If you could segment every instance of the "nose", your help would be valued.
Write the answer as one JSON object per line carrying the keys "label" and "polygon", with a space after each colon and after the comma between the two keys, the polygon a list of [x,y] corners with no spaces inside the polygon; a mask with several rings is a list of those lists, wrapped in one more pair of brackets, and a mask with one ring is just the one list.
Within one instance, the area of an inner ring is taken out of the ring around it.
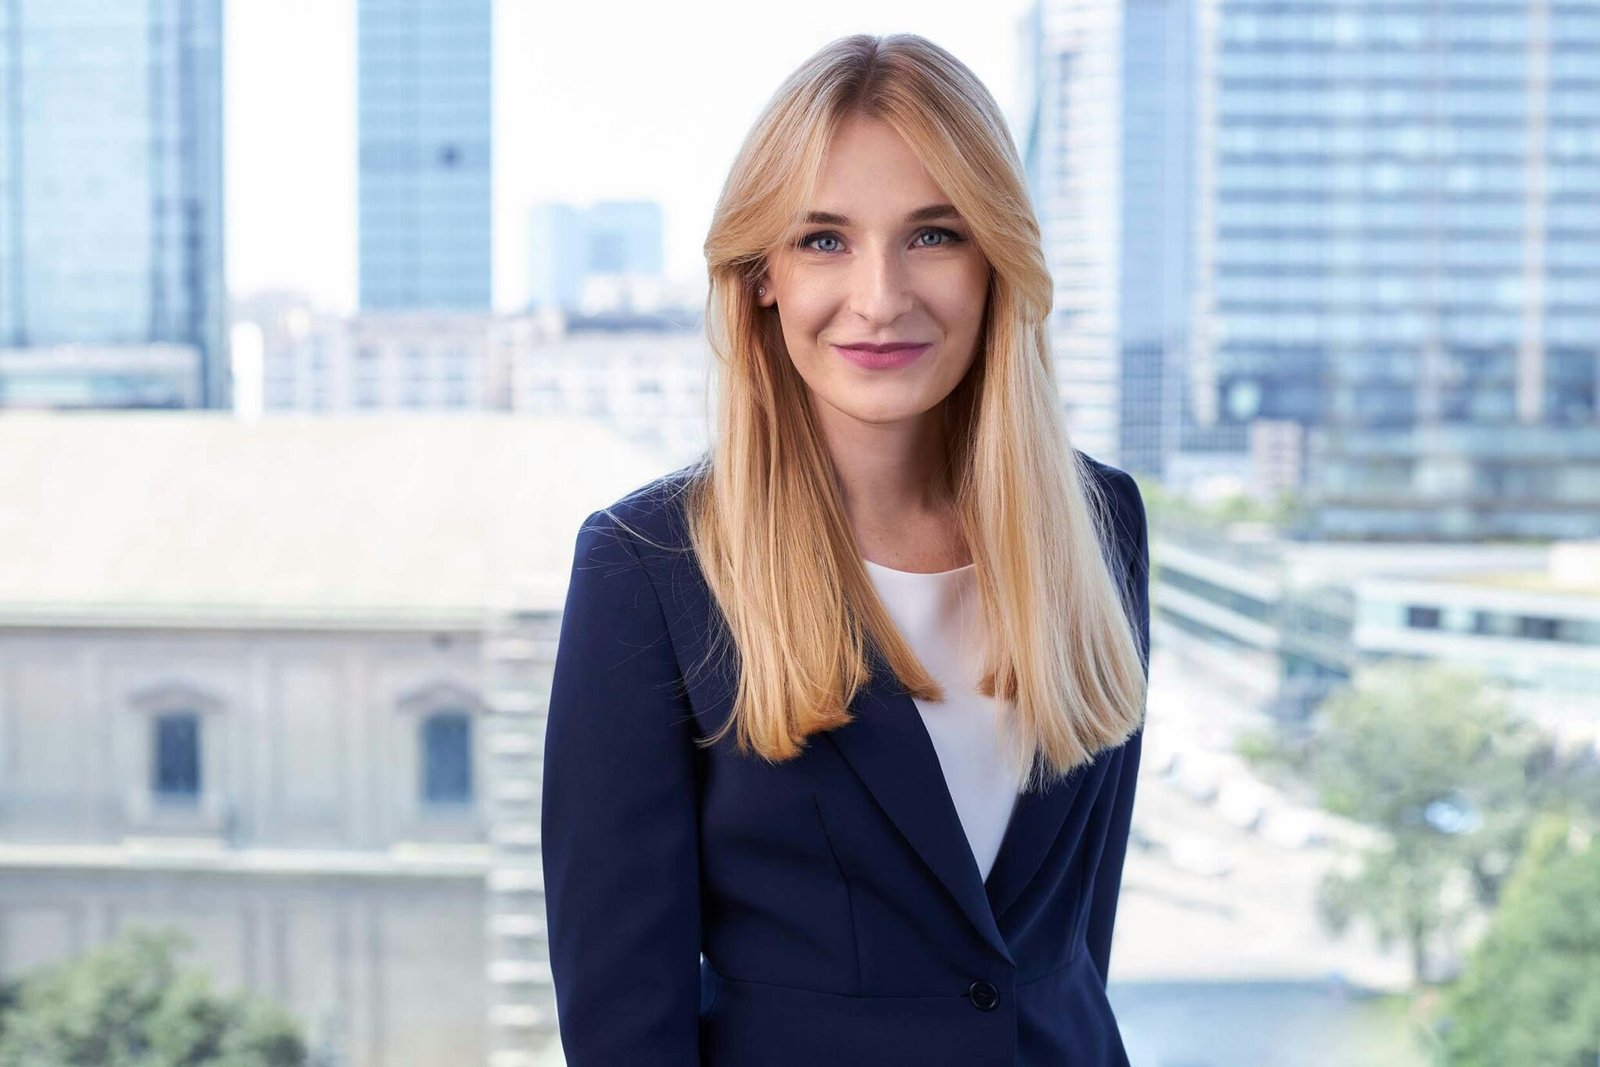
{"label": "nose", "polygon": [[915,301],[910,270],[895,248],[880,248],[863,252],[857,259],[857,265],[850,282],[850,309],[865,322],[874,326],[888,326],[913,307]]}

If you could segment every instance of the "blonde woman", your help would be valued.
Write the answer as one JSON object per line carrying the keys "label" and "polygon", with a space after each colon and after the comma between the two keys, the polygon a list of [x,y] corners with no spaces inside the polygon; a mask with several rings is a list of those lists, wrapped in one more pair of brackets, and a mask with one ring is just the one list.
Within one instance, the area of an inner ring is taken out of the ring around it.
{"label": "blonde woman", "polygon": [[1045,331],[1053,291],[1018,156],[993,98],[962,63],[924,38],[901,34],[838,39],[801,65],[771,99],[735,160],[705,244],[710,286],[706,321],[719,379],[713,443],[704,457],[589,516],[580,531],[554,668],[544,756],[542,843],[550,952],[563,1049],[570,1067],[908,1065],[1112,1067],[1128,1061],[1104,990],[1140,754],[1148,649],[1147,554],[1143,502],[1131,477],[1072,448],[1062,423]]}

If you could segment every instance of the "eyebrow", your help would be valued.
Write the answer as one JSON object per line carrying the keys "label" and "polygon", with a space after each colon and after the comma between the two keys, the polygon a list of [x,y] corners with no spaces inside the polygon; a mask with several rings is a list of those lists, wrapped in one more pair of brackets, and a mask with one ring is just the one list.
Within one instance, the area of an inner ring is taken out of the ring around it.
{"label": "eyebrow", "polygon": [[[913,211],[906,216],[907,224],[945,219],[961,220],[961,215],[952,205],[940,203],[924,206]],[[846,226],[853,225],[846,216],[827,212],[811,211],[804,216],[803,222],[807,224],[816,224]]]}

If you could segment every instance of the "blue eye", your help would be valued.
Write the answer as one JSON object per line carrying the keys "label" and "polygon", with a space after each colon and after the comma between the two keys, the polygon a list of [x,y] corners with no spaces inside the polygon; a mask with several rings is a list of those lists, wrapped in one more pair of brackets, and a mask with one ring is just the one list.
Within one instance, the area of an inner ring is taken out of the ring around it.
{"label": "blue eye", "polygon": [[[919,231],[917,238],[919,242],[922,237],[932,234],[940,236],[941,240],[934,243],[919,243],[916,247],[929,248],[937,248],[964,241],[963,237],[951,230],[939,227],[929,227]],[[797,243],[797,247],[827,253],[835,249],[816,248],[811,242],[823,240],[840,241],[838,235],[831,232],[819,232],[802,237]]]}
{"label": "blue eye", "polygon": [[[807,248],[812,247],[811,242],[818,240],[839,240],[838,236],[830,233],[819,233],[804,237],[800,243],[800,247]],[[818,251],[828,251],[825,249],[814,249]]]}

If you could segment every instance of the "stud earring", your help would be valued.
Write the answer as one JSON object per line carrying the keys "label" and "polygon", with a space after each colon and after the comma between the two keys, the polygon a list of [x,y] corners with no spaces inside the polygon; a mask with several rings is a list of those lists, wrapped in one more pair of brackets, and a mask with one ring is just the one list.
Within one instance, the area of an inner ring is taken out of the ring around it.
{"label": "stud earring", "polygon": [[765,295],[765,290],[764,286],[762,287],[758,287],[757,292],[759,297]]}

